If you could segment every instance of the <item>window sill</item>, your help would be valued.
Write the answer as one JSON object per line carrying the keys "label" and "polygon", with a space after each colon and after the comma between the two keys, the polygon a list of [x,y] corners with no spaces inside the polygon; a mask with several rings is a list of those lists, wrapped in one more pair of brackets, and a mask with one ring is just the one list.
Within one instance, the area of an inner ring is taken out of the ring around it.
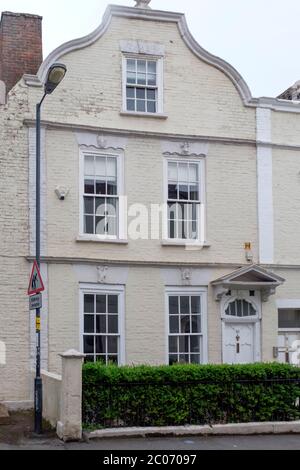
{"label": "window sill", "polygon": [[78,242],[94,242],[98,243],[115,244],[126,245],[128,244],[128,240],[122,239],[115,239],[103,238],[96,236],[80,235],[82,236],[78,236],[76,240]]}
{"label": "window sill", "polygon": [[168,115],[163,113],[151,113],[143,112],[125,111],[121,111],[120,114],[122,116],[141,117],[151,118],[162,119],[167,119],[168,117]]}
{"label": "window sill", "polygon": [[163,240],[161,243],[162,246],[174,246],[183,247],[187,246],[191,247],[195,247],[209,248],[211,245],[207,242],[202,243],[196,241],[196,242],[185,240],[174,240],[176,241],[168,240]]}

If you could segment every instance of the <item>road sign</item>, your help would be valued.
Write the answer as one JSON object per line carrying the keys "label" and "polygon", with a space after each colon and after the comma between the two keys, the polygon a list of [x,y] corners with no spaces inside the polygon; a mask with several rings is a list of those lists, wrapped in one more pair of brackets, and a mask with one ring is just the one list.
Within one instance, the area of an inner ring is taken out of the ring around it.
{"label": "road sign", "polygon": [[28,294],[29,296],[38,294],[39,293],[45,290],[44,286],[40,272],[38,265],[36,261],[34,261],[34,265],[33,266],[28,289]]}
{"label": "road sign", "polygon": [[30,310],[33,310],[42,308],[42,295],[40,292],[39,294],[32,296],[29,299],[29,306]]}

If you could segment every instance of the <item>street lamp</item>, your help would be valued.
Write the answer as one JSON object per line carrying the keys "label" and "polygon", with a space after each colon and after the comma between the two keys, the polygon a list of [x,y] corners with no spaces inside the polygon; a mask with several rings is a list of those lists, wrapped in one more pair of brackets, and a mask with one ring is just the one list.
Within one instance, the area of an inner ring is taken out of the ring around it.
{"label": "street lamp", "polygon": [[[40,162],[41,144],[41,107],[45,97],[53,92],[63,79],[67,71],[65,64],[55,63],[49,67],[44,87],[44,94],[40,102],[36,106],[36,261],[39,268],[40,268],[40,214],[41,210],[40,197],[40,174],[41,166]],[[41,339],[40,324],[41,312],[39,307],[36,311],[36,336],[37,340],[36,351],[36,373],[34,389],[34,396],[35,418],[34,429],[37,434],[42,434],[42,407],[43,399],[41,373]]]}

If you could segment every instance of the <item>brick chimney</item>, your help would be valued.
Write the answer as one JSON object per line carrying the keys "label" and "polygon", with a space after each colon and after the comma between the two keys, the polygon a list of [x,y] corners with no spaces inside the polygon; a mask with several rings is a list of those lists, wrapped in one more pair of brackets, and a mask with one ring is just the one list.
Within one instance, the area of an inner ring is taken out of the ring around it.
{"label": "brick chimney", "polygon": [[0,79],[6,84],[6,92],[9,92],[25,73],[32,74],[36,74],[42,62],[42,17],[36,15],[8,12],[3,12],[1,16],[0,27]]}

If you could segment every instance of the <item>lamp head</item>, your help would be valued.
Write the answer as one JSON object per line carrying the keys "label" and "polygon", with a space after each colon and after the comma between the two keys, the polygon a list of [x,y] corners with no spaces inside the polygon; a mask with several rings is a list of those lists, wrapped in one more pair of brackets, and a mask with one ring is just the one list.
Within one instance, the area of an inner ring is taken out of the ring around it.
{"label": "lamp head", "polygon": [[45,93],[47,94],[51,94],[59,84],[60,84],[64,77],[67,71],[67,69],[65,65],[60,63],[53,63],[49,68],[46,81],[45,84]]}

